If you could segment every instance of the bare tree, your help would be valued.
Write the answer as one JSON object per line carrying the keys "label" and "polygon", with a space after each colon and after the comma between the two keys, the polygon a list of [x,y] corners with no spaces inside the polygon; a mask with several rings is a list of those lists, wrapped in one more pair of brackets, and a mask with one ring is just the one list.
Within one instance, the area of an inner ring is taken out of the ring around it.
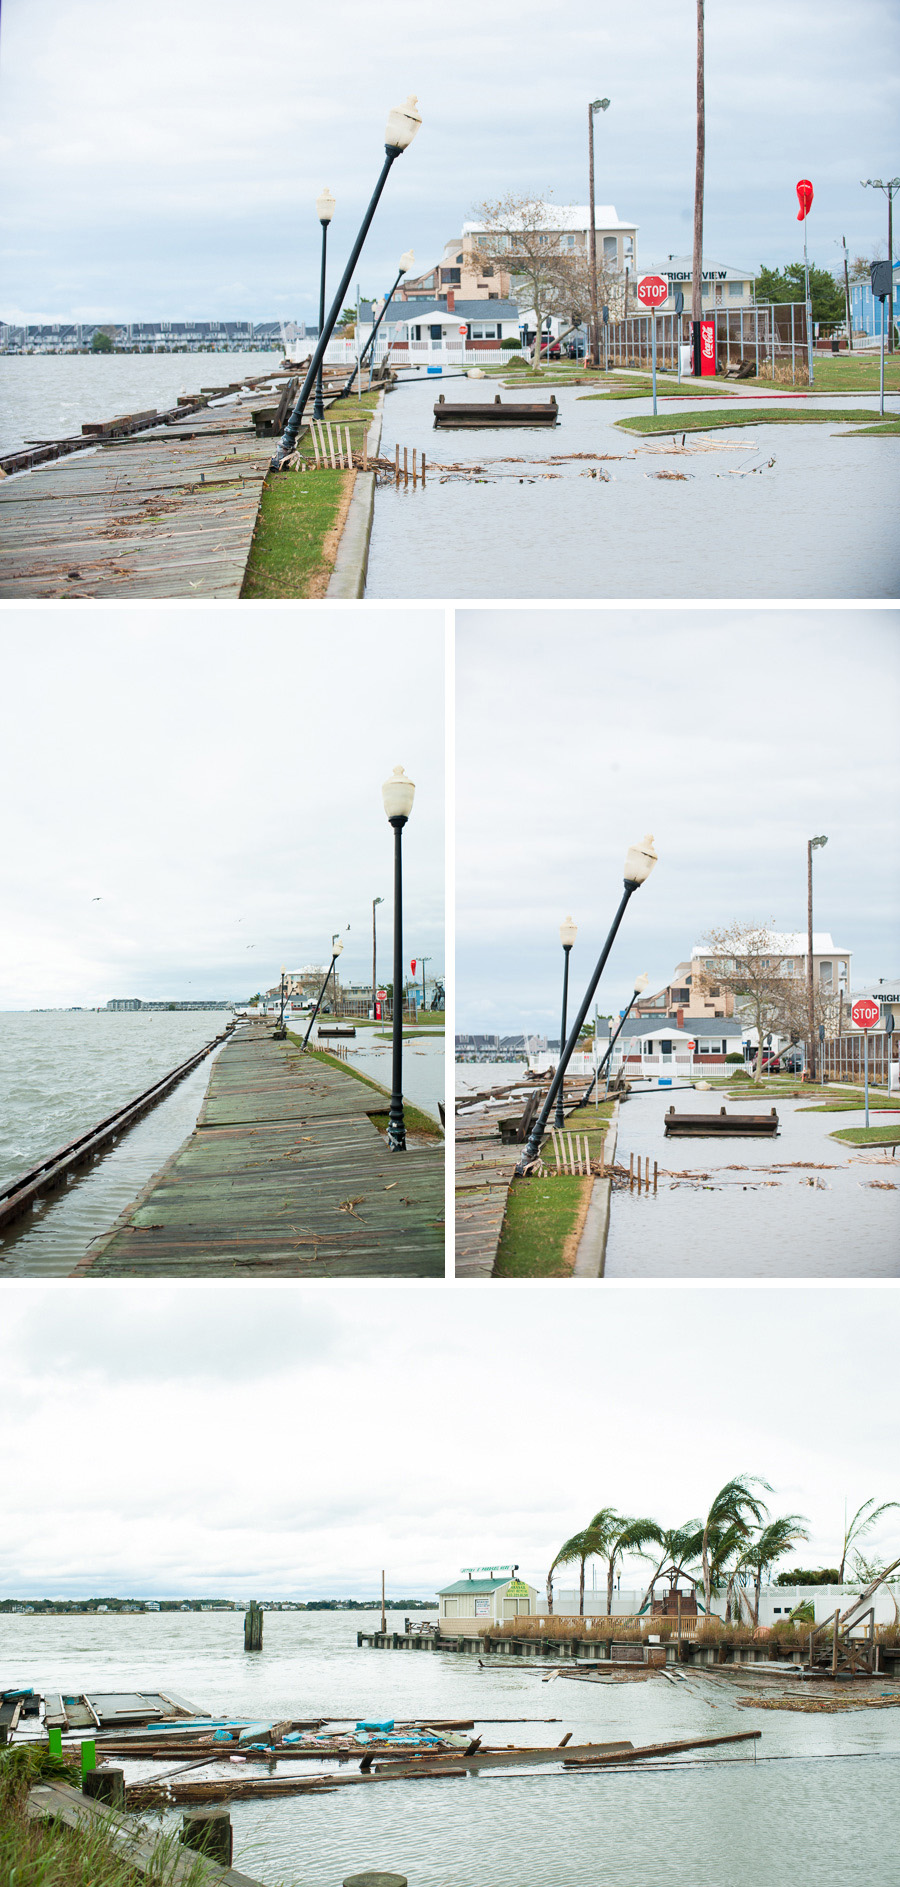
{"label": "bare tree", "polygon": [[692,971],[694,984],[705,990],[714,984],[734,995],[740,1002],[741,1010],[757,1029],[758,1045],[754,1080],[761,1081],[763,1062],[763,1045],[766,1034],[783,1029],[784,1018],[795,998],[795,979],[780,948],[780,940],[771,929],[753,923],[736,922],[726,928],[710,930],[702,946],[710,952],[711,970],[702,962]]}
{"label": "bare tree", "polygon": [[541,199],[508,192],[504,197],[479,204],[475,214],[482,228],[471,233],[473,262],[477,268],[502,268],[510,273],[521,299],[523,290],[535,312],[536,336],[533,361],[535,369],[539,363],[541,334],[545,317],[560,312],[565,299],[566,266],[571,267],[571,252],[564,249],[562,232],[554,228],[552,205]]}

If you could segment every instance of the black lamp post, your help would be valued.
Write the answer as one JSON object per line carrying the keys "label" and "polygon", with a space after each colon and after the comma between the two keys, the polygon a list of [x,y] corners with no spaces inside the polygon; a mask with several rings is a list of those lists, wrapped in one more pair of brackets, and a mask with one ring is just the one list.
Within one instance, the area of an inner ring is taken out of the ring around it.
{"label": "black lamp post", "polygon": [[576,1109],[587,1105],[594,1088],[608,1065],[614,1046],[638,997],[646,988],[649,979],[647,973],[642,973],[636,980],[632,997],[621,1015],[618,1027],[613,1034],[604,1056],[598,1066],[586,1093],[580,1101],[576,1103]]}
{"label": "black lamp post", "polygon": [[[316,200],[316,208],[322,230],[319,312],[319,339],[323,331],[325,315],[325,294],[326,272],[327,231],[334,214],[335,199],[326,185]],[[324,416],[323,393],[323,364],[320,360],[316,384],[314,414],[315,420],[322,420]]]}
{"label": "black lamp post", "polygon": [[[560,1038],[560,1056],[566,1039],[567,999],[569,964],[569,956],[577,935],[577,927],[569,914],[560,928],[559,934],[564,953],[564,968]],[[562,1083],[558,1091],[554,1124],[557,1129],[564,1128],[563,1089]]]}
{"label": "black lamp post", "polygon": [[283,1037],[285,1033],[284,1026],[284,1016],[286,997],[286,970],[285,966],[281,966],[280,976],[281,980],[280,1001],[280,1012],[278,1028],[276,1032],[276,1037]]}
{"label": "black lamp post", "polygon": [[652,835],[646,835],[643,840],[629,848],[624,866],[624,892],[599,959],[564,1047],[561,1051],[556,1073],[551,1082],[545,1102],[516,1168],[516,1174],[521,1177],[529,1164],[539,1155],[551,1110],[562,1086],[566,1068],[577,1043],[584,1022],[630,898],[650,874],[657,861]]}
{"label": "black lamp post", "polygon": [[594,113],[607,110],[611,101],[606,98],[593,101],[589,104],[589,258],[591,285],[591,360],[594,367],[599,366],[599,338],[595,216],[594,171]]}
{"label": "black lamp post", "polygon": [[382,789],[385,812],[394,833],[394,927],[393,950],[392,1039],[392,1085],[388,1126],[388,1146],[391,1151],[406,1151],[406,1131],[403,1107],[402,1078],[403,949],[402,944],[402,876],[401,835],[413,805],[415,786],[407,777],[402,766],[397,766]]}
{"label": "black lamp post", "polygon": [[332,939],[332,955],[330,964],[323,981],[321,989],[302,1044],[302,1050],[306,1049],[312,1027],[320,1008],[329,979],[334,971],[337,960],[342,952],[343,946],[339,940]]}
{"label": "black lamp post", "polygon": [[416,108],[416,97],[410,94],[403,106],[393,108],[389,114],[385,136],[385,160],[377,184],[343,273],[335,298],[321,331],[306,377],[272,462],[272,469],[277,471],[294,447],[307,400],[317,377],[329,341],[340,314],[345,296],[389,173],[391,166],[412,141],[421,125],[421,119]]}
{"label": "black lamp post", "polygon": [[385,901],[380,897],[372,899],[372,1008],[373,1022],[375,1017],[377,978],[376,958],[377,954],[376,933],[376,908]]}
{"label": "black lamp post", "polygon": [[402,276],[407,272],[414,262],[414,253],[410,249],[401,258],[398,273],[377,320],[374,324],[372,332],[356,362],[345,390],[348,394],[354,383],[357,373],[365,363],[373,347],[380,326],[387,312]]}

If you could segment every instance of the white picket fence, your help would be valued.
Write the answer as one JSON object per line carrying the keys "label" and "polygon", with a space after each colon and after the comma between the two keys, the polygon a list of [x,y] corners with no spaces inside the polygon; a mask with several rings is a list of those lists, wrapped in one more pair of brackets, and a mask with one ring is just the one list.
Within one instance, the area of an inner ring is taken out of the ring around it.
{"label": "white picket fence", "polygon": [[[390,351],[391,362],[399,367],[433,367],[481,365],[504,365],[522,351],[517,349],[483,348],[465,343],[461,336],[458,341],[396,343],[392,345],[378,337],[373,350],[375,365],[382,365]],[[349,371],[356,364],[355,341],[332,338],[326,349],[324,359],[326,365],[346,366]]]}

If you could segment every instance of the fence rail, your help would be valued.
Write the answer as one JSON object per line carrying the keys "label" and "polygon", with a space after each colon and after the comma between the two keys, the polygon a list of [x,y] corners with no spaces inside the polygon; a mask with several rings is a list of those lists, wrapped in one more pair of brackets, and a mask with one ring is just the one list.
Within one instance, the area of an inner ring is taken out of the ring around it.
{"label": "fence rail", "polygon": [[[737,309],[717,308],[704,311],[704,320],[714,321],[717,370],[722,371],[752,361],[756,374],[771,378],[789,369],[792,382],[807,384],[806,350],[807,342],[806,308],[802,303],[754,304]],[[659,368],[674,371],[678,365],[678,346],[688,347],[691,339],[691,321],[688,314],[630,315],[606,328],[605,357],[610,365],[650,367],[652,355],[652,322],[656,320],[657,360]]]}
{"label": "fence rail", "polygon": [[[862,1034],[829,1039],[817,1046],[821,1071],[829,1079],[839,1080],[852,1078],[862,1080],[864,1072],[864,1044]],[[874,1082],[887,1082],[890,1064],[897,1063],[900,1055],[900,1037],[893,1034],[869,1033],[869,1077]]]}

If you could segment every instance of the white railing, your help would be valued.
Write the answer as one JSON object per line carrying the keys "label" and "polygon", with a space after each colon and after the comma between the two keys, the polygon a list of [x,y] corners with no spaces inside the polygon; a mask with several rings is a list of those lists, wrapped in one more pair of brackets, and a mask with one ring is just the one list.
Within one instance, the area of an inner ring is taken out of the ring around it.
{"label": "white railing", "polygon": [[[399,366],[418,366],[487,364],[504,365],[522,353],[519,349],[481,347],[459,340],[448,339],[441,343],[428,341],[392,343],[379,337],[370,353],[374,353],[375,365],[382,365],[390,352],[391,361]],[[356,363],[356,349],[354,341],[332,339],[325,350],[324,363],[331,366],[346,366],[349,371]]]}

